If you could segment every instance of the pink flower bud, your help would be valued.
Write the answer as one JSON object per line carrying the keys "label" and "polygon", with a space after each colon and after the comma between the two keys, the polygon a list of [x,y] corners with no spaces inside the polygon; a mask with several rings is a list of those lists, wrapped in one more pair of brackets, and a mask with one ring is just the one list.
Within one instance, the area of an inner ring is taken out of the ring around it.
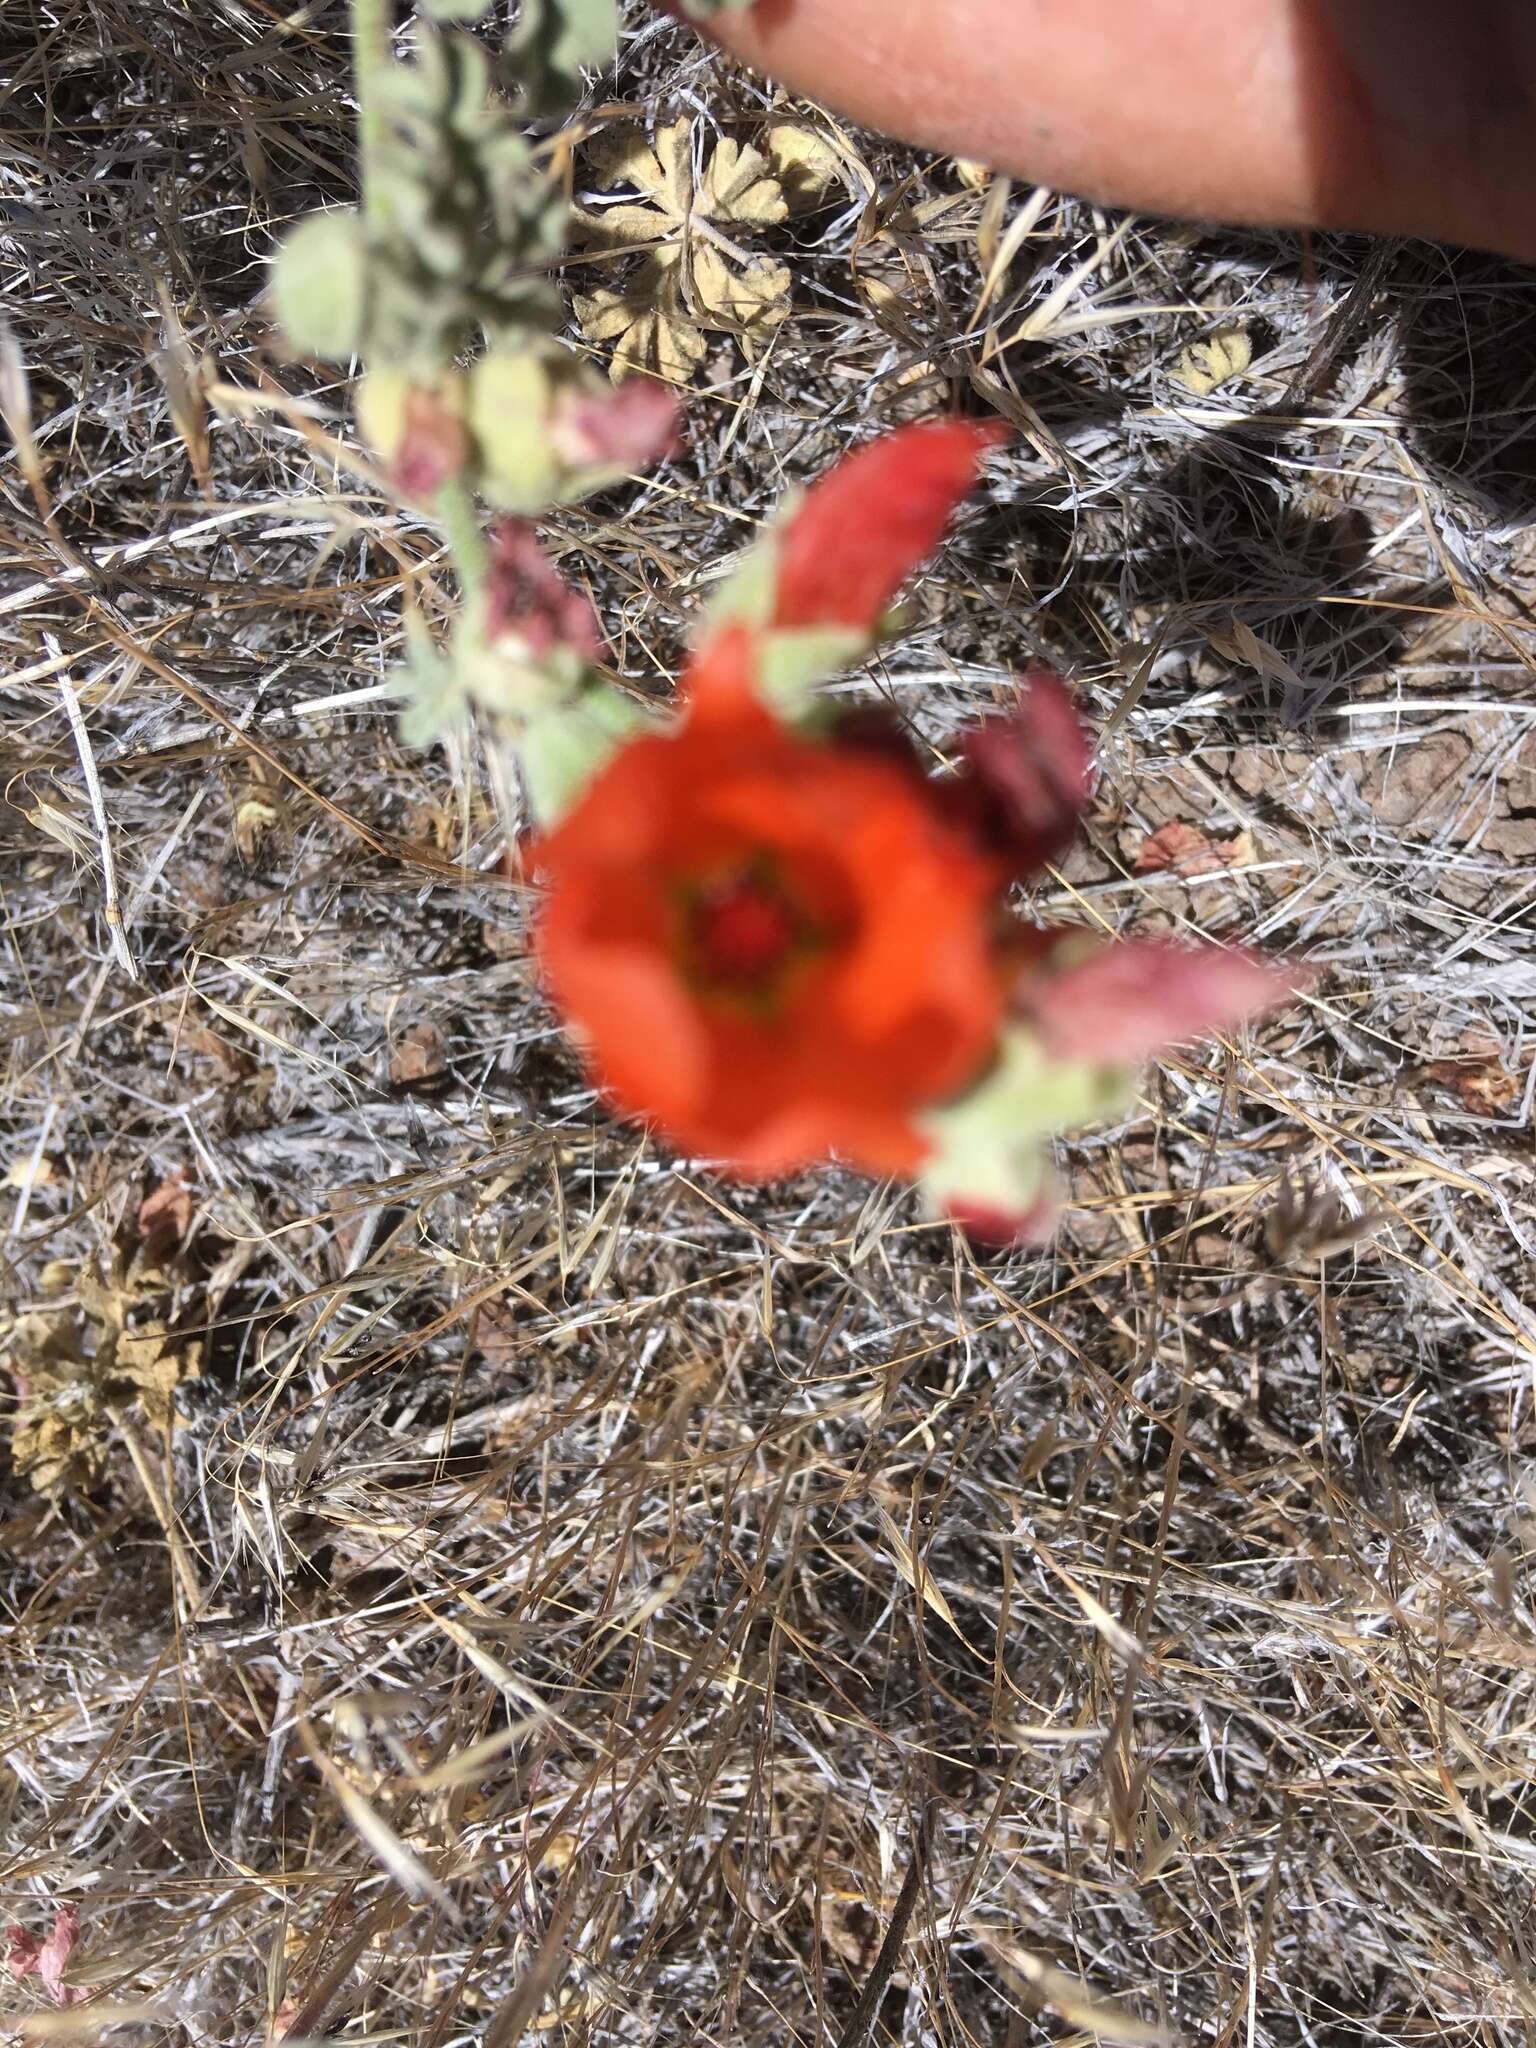
{"label": "pink flower bud", "polygon": [[444,484],[462,471],[468,455],[468,441],[461,417],[436,393],[424,387],[412,387],[405,396],[402,431],[391,462],[393,480],[403,496],[421,502],[431,502]]}
{"label": "pink flower bud", "polygon": [[979,1247],[991,1250],[1027,1249],[1043,1246],[1053,1235],[1057,1218],[1056,1205],[1049,1197],[1041,1197],[1020,1213],[1014,1214],[979,1205],[960,1202],[951,1205],[946,1212],[947,1220],[955,1224]]}
{"label": "pink flower bud", "polygon": [[551,409],[549,424],[551,439],[563,459],[573,468],[615,469],[622,473],[637,471],[672,454],[677,446],[680,413],[676,397],[667,387],[649,378],[638,378],[600,396],[577,389],[559,397]]}
{"label": "pink flower bud", "polygon": [[1021,680],[1018,702],[1011,711],[988,720],[960,738],[961,773],[954,783],[944,785],[952,805],[980,841],[1005,861],[1012,875],[1023,878],[1059,856],[1072,841],[1091,790],[1091,757],[1088,739],[1065,684],[1050,671],[1032,671]]}
{"label": "pink flower bud", "polygon": [[1134,940],[1083,953],[1078,946],[1064,947],[1065,962],[1053,972],[1050,955],[1014,982],[1012,1011],[1031,1020],[1048,1051],[1060,1059],[1130,1066],[1180,1043],[1227,1028],[1288,1002],[1308,986],[1312,977],[1302,968],[1274,964],[1249,951],[1211,946],[1193,947],[1160,940]]}
{"label": "pink flower bud", "polygon": [[545,554],[530,523],[509,518],[498,523],[491,533],[490,560],[484,586],[486,635],[493,645],[502,638],[515,637],[531,657],[540,658],[562,647],[593,663],[600,661],[607,649],[589,597],[566,584]]}
{"label": "pink flower bud", "polygon": [[19,1925],[11,1925],[6,1930],[7,1951],[3,1959],[6,1969],[14,1977],[36,1976],[50,1999],[56,2006],[67,2007],[83,2002],[91,1995],[86,1988],[64,1984],[63,1976],[80,1931],[79,1910],[70,1904],[55,1911],[52,1929],[47,1938],[42,1940]]}

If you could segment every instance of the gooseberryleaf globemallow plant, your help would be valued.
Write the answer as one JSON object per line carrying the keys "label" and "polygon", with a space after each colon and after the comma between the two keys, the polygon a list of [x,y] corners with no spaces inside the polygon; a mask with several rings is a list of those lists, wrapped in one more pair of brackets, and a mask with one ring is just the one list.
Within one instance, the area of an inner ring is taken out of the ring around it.
{"label": "gooseberryleaf globemallow plant", "polygon": [[818,686],[870,653],[905,576],[931,551],[1003,428],[959,421],[917,424],[868,443],[793,503],[721,587],[681,680],[676,711],[661,719],[604,680],[599,619],[544,555],[532,521],[667,454],[678,432],[674,395],[651,377],[613,384],[560,344],[548,270],[565,245],[568,136],[539,126],[613,50],[616,0],[526,0],[496,62],[472,32],[486,0],[428,0],[410,57],[395,55],[391,0],[351,0],[360,122],[362,204],[316,215],[292,230],[274,262],[275,305],[292,341],[315,356],[361,364],[358,420],[400,502],[442,526],[462,592],[446,642],[408,613],[402,736],[422,745],[471,724],[514,774],[532,830],[522,855],[541,892],[534,942],[546,985],[609,1103],[735,1176],[776,1177],[829,1159],[921,1182],[931,1211],[1002,1241],[1043,1236],[1053,1216],[1048,1161],[1055,1134],[1125,1110],[1147,1056],[1285,1001],[1298,979],[1243,950],[1102,941],[1079,929],[1041,929],[1010,913],[1008,893],[1068,846],[1090,792],[1090,749],[1065,684],[1044,671],[1022,677],[1012,703],[958,738],[951,766],[934,775],[892,719],[837,704]]}
{"label": "gooseberryleaf globemallow plant", "polygon": [[834,1156],[869,1172],[917,1178],[933,1210],[1001,1241],[1044,1236],[1054,1216],[1048,1149],[1055,1134],[1126,1109],[1147,1056],[1286,1001],[1299,979],[1246,951],[1142,940],[1110,945],[1079,929],[1034,927],[1009,914],[1008,890],[1066,849],[1090,792],[1090,748],[1064,683],[1045,671],[1023,676],[1012,705],[961,736],[949,771],[931,776],[894,722],[839,710],[815,685],[869,650],[903,578],[932,547],[1000,429],[958,421],[910,426],[865,446],[816,483],[725,586],[681,680],[679,711],[669,722],[626,731],[622,700],[587,699],[586,749],[568,751],[559,787],[532,790],[545,825],[528,858],[544,889],[536,943],[548,986],[610,1101],[738,1176],[774,1177]]}

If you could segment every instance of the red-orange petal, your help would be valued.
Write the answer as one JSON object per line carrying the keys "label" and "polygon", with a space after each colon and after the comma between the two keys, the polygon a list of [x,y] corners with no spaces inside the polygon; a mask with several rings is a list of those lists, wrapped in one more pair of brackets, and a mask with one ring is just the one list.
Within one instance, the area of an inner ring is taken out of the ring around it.
{"label": "red-orange petal", "polygon": [[954,420],[921,422],[882,436],[838,463],[814,485],[781,534],[773,625],[784,628],[842,625],[873,627],[908,574],[936,545],[953,508],[974,483],[983,453],[1010,437],[1006,424]]}
{"label": "red-orange petal", "polygon": [[695,728],[712,725],[738,726],[745,722],[769,723],[770,717],[757,693],[759,636],[748,627],[737,622],[714,635],[690,660],[681,684],[687,697],[689,721]]}
{"label": "red-orange petal", "polygon": [[[968,1082],[993,1046],[1002,997],[990,940],[996,874],[929,802],[919,778],[879,756],[801,737],[765,715],[748,693],[740,719],[692,715],[679,727],[629,742],[537,851],[547,886],[538,946],[550,988],[585,1047],[597,1084],[623,1109],[655,1121],[684,1149],[710,1155],[753,1177],[779,1173],[834,1152],[874,1172],[913,1171],[923,1156],[918,1113]],[[753,869],[778,876],[820,943],[791,967],[776,1000],[762,1014],[696,982],[688,954],[687,891]]]}

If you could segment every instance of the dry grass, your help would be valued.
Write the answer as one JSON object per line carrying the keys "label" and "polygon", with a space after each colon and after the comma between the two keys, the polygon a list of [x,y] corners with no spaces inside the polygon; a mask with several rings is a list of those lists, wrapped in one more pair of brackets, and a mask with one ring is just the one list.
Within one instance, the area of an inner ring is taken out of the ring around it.
{"label": "dry grass", "polygon": [[[1019,190],[988,202],[945,165],[848,133],[849,196],[767,239],[795,264],[798,314],[754,369],[723,341],[690,403],[687,456],[562,524],[565,567],[590,583],[634,687],[663,692],[701,588],[781,490],[874,423],[981,394],[1022,431],[919,593],[913,627],[873,678],[937,745],[1032,658],[1068,667],[1105,742],[1091,839],[1039,908],[1109,925],[1246,931],[1327,967],[1317,999],[1241,1042],[1158,1070],[1133,1121],[1072,1148],[1068,1224],[1049,1255],[982,1265],[901,1195],[828,1174],[750,1194],[712,1180],[602,1117],[533,987],[480,762],[404,752],[372,690],[398,645],[402,580],[436,603],[436,539],[330,458],[345,393],[274,357],[254,305],[273,228],[346,180],[340,9],[215,0],[9,0],[0,276],[29,391],[47,521],[18,463],[3,473],[0,716],[5,1358],[34,1379],[42,1328],[77,1362],[105,1278],[130,1332],[152,1317],[185,1367],[179,1428],[75,1386],[80,1479],[36,1495],[0,1435],[4,1914],[42,1932],[56,1900],[82,1909],[73,1977],[128,2014],[116,2039],[243,2043],[268,2035],[487,2044],[1020,2044],[1148,2025],[1213,2045],[1530,2039],[1536,1638],[1531,1606],[1533,817],[1529,490],[1536,471],[1536,287],[1528,274],[1426,248],[1175,230]],[[669,26],[640,27],[608,101],[752,134],[766,96]],[[1238,866],[1190,880],[1132,872],[1142,837],[1173,818],[1250,842]],[[1249,376],[1198,399],[1171,378],[1185,345],[1236,319],[1254,342]],[[140,1202],[181,1172],[180,1246],[131,1293]],[[0,1993],[10,2027],[39,2005],[30,1980]]]}

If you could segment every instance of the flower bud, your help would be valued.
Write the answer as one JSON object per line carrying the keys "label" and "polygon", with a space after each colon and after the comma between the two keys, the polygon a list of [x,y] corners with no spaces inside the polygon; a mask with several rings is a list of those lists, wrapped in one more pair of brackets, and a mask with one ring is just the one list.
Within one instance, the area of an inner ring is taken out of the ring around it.
{"label": "flower bud", "polygon": [[550,374],[538,351],[499,348],[475,363],[468,374],[468,422],[474,446],[479,486],[486,498],[503,510],[524,515],[535,514],[560,501],[563,468],[549,430],[552,395]]}
{"label": "flower bud", "polygon": [[393,367],[371,370],[362,381],[357,400],[357,417],[364,436],[384,462],[397,489],[407,498],[429,504],[444,484],[464,472],[471,450],[464,420],[464,378],[453,370],[434,378],[422,378]]}
{"label": "flower bud", "polygon": [[357,352],[363,333],[368,292],[368,257],[361,220],[352,208],[309,214],[286,234],[273,261],[272,292],[278,319],[289,340],[301,351],[329,360],[344,361]]}

